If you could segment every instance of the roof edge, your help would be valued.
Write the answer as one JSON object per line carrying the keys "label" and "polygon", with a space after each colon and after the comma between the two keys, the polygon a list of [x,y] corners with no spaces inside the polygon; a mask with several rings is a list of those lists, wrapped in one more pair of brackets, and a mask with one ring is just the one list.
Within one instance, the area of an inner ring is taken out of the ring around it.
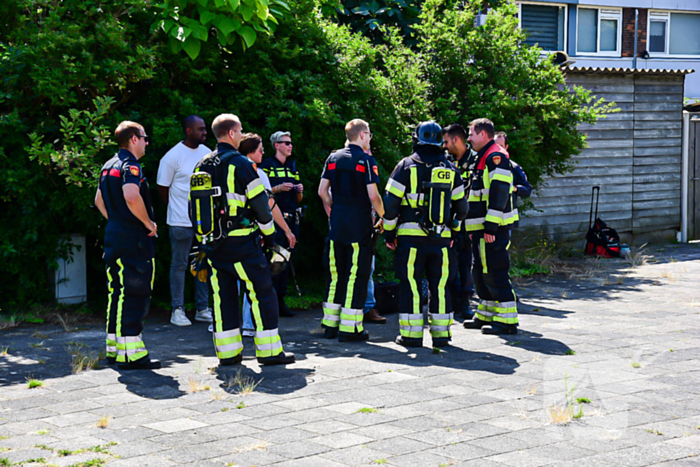
{"label": "roof edge", "polygon": [[645,75],[668,76],[676,76],[694,73],[695,70],[691,69],[645,69],[601,67],[589,67],[563,66],[561,69],[563,73],[590,74],[608,74],[631,75]]}

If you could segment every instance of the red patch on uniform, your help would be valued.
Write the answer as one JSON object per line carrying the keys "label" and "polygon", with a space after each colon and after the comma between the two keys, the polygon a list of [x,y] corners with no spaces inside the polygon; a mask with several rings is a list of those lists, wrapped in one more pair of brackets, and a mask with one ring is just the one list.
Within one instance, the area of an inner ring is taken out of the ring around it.
{"label": "red patch on uniform", "polygon": [[364,165],[359,165],[359,163],[356,167],[356,170],[360,172],[365,173],[366,171],[366,169]]}
{"label": "red patch on uniform", "polygon": [[378,166],[374,165],[376,166],[373,166],[373,170],[376,175],[378,176],[379,175],[378,170]]}
{"label": "red patch on uniform", "polygon": [[335,170],[336,166],[336,163],[330,163],[328,166],[328,170]]}
{"label": "red patch on uniform", "polygon": [[129,168],[130,172],[133,176],[138,176],[140,175],[140,171],[138,167],[134,166],[130,166]]}
{"label": "red patch on uniform", "polygon": [[493,161],[495,165],[499,165],[501,162],[501,156],[493,156]]}
{"label": "red patch on uniform", "polygon": [[111,176],[120,177],[120,172],[118,169],[112,168],[111,168],[109,172],[110,177]]}

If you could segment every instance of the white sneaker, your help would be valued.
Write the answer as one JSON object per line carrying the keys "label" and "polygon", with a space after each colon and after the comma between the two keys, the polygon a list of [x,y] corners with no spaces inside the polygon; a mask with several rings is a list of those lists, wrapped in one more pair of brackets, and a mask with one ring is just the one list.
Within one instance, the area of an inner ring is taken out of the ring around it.
{"label": "white sneaker", "polygon": [[213,321],[212,311],[210,307],[205,309],[196,311],[195,319],[196,321],[212,323]]}
{"label": "white sneaker", "polygon": [[246,329],[242,331],[242,336],[245,337],[254,337],[255,335],[255,331]]}
{"label": "white sneaker", "polygon": [[210,324],[208,328],[208,331],[212,333],[214,332],[214,329],[213,324]]}
{"label": "white sneaker", "polygon": [[193,324],[187,317],[185,313],[184,308],[177,308],[173,310],[170,322],[174,325],[179,326],[189,326]]}

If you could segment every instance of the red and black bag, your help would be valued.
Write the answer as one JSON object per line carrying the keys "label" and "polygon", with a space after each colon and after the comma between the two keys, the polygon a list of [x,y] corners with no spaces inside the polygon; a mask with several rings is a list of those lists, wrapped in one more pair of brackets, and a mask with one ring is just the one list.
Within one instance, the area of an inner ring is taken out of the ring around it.
{"label": "red and black bag", "polygon": [[[616,257],[620,257],[620,238],[617,232],[609,226],[598,217],[598,205],[600,190],[599,186],[592,187],[591,208],[589,216],[589,229],[586,235],[586,240],[585,255],[598,256],[609,258]],[[593,222],[593,211],[594,197],[595,199],[595,222]]]}

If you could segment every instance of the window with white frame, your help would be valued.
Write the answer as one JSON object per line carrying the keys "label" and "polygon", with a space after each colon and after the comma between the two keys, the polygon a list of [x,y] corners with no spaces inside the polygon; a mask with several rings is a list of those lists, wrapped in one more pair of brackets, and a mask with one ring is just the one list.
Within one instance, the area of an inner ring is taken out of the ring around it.
{"label": "window with white frame", "polygon": [[650,11],[648,16],[647,35],[647,50],[651,56],[665,55],[672,56],[700,55],[700,14],[694,13]]}
{"label": "window with white frame", "polygon": [[595,8],[579,7],[577,11],[577,42],[576,44],[577,54],[609,56],[621,56],[621,33],[622,9],[601,9]]}
{"label": "window with white frame", "polygon": [[549,4],[519,3],[519,15],[520,27],[526,31],[528,36],[524,43],[531,45],[536,45],[546,51],[564,51],[566,46],[566,18],[567,6],[564,4]]}

